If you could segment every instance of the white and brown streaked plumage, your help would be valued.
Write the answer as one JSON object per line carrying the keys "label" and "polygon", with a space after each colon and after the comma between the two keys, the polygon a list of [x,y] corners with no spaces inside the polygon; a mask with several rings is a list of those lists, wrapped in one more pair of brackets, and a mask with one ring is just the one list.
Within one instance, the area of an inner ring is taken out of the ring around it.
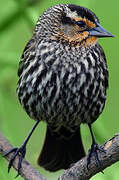
{"label": "white and brown streaked plumage", "polygon": [[[64,168],[68,168],[73,163],[82,158],[85,154],[80,135],[80,123],[87,123],[91,131],[93,142],[91,150],[88,157],[88,162],[89,164],[92,153],[95,153],[97,158],[98,166],[100,166],[97,151],[98,147],[92,133],[91,125],[99,116],[104,108],[106,97],[106,92],[108,85],[108,71],[104,52],[100,45],[97,42],[99,37],[112,37],[112,35],[100,26],[99,21],[95,14],[86,8],[74,5],[62,4],[51,7],[45,11],[38,21],[35,28],[33,36],[26,46],[23,53],[18,72],[19,78],[17,90],[19,101],[29,116],[37,121],[35,125],[34,130],[40,120],[47,122],[47,130],[45,142],[40,156],[37,162],[46,169],[52,171]],[[21,154],[21,159],[26,155],[21,151],[26,148],[27,141],[25,141],[24,145],[16,150]],[[20,159],[19,171],[21,167],[21,161]],[[13,159],[10,163],[9,168],[10,169]]]}

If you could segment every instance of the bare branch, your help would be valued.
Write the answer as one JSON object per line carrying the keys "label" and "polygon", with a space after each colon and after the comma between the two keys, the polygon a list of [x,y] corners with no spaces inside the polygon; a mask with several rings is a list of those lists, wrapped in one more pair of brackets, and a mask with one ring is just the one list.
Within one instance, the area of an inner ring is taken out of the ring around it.
{"label": "bare branch", "polygon": [[[29,163],[25,160],[23,160],[22,165],[21,173],[20,175],[26,180],[46,180],[46,178],[39,174],[30,164],[31,163]],[[6,152],[10,150],[12,148],[13,148],[5,138],[5,136],[4,138],[0,132],[0,152],[2,155]],[[13,166],[15,170],[17,170],[18,162],[18,157],[16,157],[13,163]],[[13,153],[11,153],[6,157],[5,158],[9,161]]]}
{"label": "bare branch", "polygon": [[[85,157],[76,163],[70,168],[64,172],[64,174],[60,176],[58,180],[87,180],[89,179],[100,171],[97,167],[96,162],[94,157],[91,158],[91,162],[89,166],[89,171],[87,168],[87,156]],[[119,134],[117,134],[111,139],[107,142],[101,146],[105,150],[105,154],[104,152],[98,152],[99,157],[101,164],[101,166],[102,170],[103,170],[109,166],[110,166],[116,162],[119,161]]]}
{"label": "bare branch", "polygon": [[[69,169],[64,171],[64,174],[59,177],[58,180],[87,180],[89,179],[100,171],[97,167],[96,162],[94,157],[91,158],[91,161],[89,167],[89,171],[87,168],[87,156],[85,157],[76,163],[70,168]],[[102,170],[103,170],[109,166],[110,166],[116,162],[119,161],[119,134],[118,134],[101,146],[105,151],[105,153],[101,151],[102,152],[98,152],[99,157],[101,164]],[[38,173],[26,160],[23,160],[22,164],[21,175],[25,180],[46,180],[43,176]],[[0,153],[3,154],[12,148],[13,148],[5,138],[0,134]],[[18,161],[18,157],[17,157],[14,162],[13,165],[16,170],[17,170]],[[12,154],[12,152],[6,159],[9,161]]]}

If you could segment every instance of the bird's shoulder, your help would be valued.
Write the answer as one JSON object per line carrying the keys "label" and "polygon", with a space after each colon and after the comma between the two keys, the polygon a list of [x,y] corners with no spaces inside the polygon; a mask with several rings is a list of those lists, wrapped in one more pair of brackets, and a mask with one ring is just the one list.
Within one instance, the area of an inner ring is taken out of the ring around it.
{"label": "bird's shoulder", "polygon": [[37,43],[37,41],[35,37],[33,36],[28,42],[25,47],[23,51],[22,55],[20,59],[18,70],[18,75],[19,77],[22,73],[25,67],[26,64],[27,66],[29,62],[30,63],[31,60],[34,59],[35,55],[35,51]]}

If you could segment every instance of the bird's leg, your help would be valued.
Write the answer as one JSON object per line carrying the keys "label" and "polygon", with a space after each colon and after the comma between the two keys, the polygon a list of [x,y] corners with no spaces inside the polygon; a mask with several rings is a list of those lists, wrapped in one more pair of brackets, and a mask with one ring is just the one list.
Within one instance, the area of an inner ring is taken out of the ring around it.
{"label": "bird's leg", "polygon": [[96,151],[100,151],[105,153],[104,149],[103,149],[96,143],[92,129],[92,128],[91,124],[88,124],[90,131],[92,139],[92,143],[91,148],[88,153],[87,162],[87,169],[88,167],[89,166],[92,155],[94,155],[97,165],[101,172],[103,173],[103,170],[102,172],[100,161],[98,156],[98,152]]}
{"label": "bird's leg", "polygon": [[4,154],[3,157],[7,156],[8,155],[12,152],[14,152],[9,162],[8,169],[8,173],[9,173],[11,168],[13,164],[13,162],[15,159],[17,155],[19,155],[18,168],[18,173],[16,177],[20,174],[20,170],[22,166],[22,161],[25,156],[26,152],[26,146],[32,134],[39,123],[41,121],[36,121],[36,122],[33,127],[29,134],[26,138],[23,144],[18,148],[13,148]]}

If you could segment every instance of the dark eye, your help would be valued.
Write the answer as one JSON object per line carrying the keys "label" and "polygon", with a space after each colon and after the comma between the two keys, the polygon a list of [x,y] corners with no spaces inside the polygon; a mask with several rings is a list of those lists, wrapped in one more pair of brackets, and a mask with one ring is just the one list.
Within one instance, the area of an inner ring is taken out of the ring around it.
{"label": "dark eye", "polygon": [[84,21],[77,21],[76,23],[79,27],[84,28],[85,26],[86,25]]}

